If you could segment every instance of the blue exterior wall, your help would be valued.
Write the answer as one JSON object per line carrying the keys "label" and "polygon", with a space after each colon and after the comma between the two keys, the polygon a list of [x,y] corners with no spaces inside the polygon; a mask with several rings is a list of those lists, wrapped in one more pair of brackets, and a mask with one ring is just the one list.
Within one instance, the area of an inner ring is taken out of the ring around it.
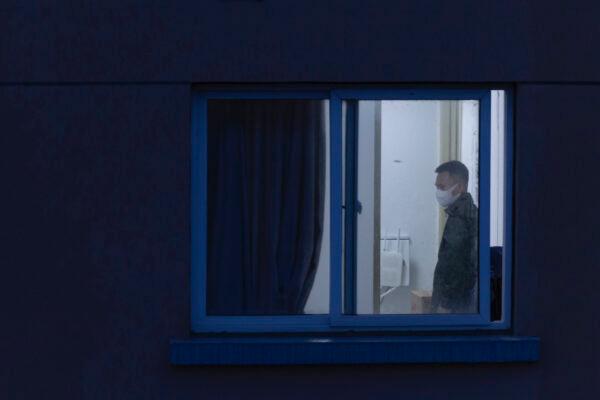
{"label": "blue exterior wall", "polygon": [[[599,9],[595,2],[509,1],[499,2],[453,1],[202,1],[120,1],[58,6],[49,2],[5,1],[0,6],[0,179],[2,185],[0,311],[4,323],[0,335],[0,398],[269,398],[379,398],[386,396],[413,398],[560,399],[594,398],[600,391],[600,324],[597,316],[600,297],[598,184],[600,92]],[[189,336],[190,204],[190,112],[192,83],[322,82],[327,83],[502,82],[515,83],[515,240],[513,333],[541,337],[541,360],[534,364],[259,367],[172,367],[168,360],[170,338]]]}

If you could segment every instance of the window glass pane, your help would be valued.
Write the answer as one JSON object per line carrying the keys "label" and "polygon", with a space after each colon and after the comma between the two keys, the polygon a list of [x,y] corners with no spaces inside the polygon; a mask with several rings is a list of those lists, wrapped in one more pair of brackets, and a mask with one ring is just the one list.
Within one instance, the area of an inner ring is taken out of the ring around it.
{"label": "window glass pane", "polygon": [[490,172],[491,176],[490,219],[490,236],[491,284],[491,320],[497,321],[502,319],[502,299],[504,268],[503,263],[504,244],[505,186],[505,134],[506,130],[505,113],[506,104],[504,91],[491,91],[491,159]]}
{"label": "window glass pane", "polygon": [[356,218],[356,314],[368,314],[476,313],[478,309],[478,279],[479,121],[479,101],[414,101],[396,100],[392,101],[359,101],[357,127],[357,198],[361,209]]}
{"label": "window glass pane", "polygon": [[329,223],[328,102],[319,100],[208,100],[208,150],[207,215],[207,315],[287,315],[327,313],[329,308]]}

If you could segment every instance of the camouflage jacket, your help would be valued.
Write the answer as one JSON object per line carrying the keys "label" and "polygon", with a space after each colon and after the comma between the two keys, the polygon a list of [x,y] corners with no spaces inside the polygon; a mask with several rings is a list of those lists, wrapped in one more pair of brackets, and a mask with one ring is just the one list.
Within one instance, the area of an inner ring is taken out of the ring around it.
{"label": "camouflage jacket", "polygon": [[452,204],[445,211],[448,217],[443,233],[434,274],[432,301],[431,305],[434,312],[439,305],[454,312],[459,312],[469,308],[473,299],[473,292],[477,276],[478,252],[478,210],[469,193],[464,193]]}

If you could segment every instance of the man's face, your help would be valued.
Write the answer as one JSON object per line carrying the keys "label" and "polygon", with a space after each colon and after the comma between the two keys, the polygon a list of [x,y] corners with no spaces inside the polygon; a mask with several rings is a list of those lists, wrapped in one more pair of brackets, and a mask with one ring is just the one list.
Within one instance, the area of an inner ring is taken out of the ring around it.
{"label": "man's face", "polygon": [[463,185],[459,182],[451,175],[445,171],[444,172],[438,173],[435,181],[435,185],[437,189],[445,191],[451,189],[455,185],[457,186],[452,190],[451,194],[454,196],[462,192],[463,190]]}

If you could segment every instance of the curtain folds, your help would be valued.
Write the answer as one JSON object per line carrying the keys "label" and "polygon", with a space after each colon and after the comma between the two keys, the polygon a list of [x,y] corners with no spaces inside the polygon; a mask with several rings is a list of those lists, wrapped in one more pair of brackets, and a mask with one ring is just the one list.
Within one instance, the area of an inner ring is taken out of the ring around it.
{"label": "curtain folds", "polygon": [[322,103],[315,100],[211,100],[208,104],[208,197],[207,314],[212,315],[256,315],[301,314],[311,289],[318,264],[323,232],[325,180],[325,134]]}

